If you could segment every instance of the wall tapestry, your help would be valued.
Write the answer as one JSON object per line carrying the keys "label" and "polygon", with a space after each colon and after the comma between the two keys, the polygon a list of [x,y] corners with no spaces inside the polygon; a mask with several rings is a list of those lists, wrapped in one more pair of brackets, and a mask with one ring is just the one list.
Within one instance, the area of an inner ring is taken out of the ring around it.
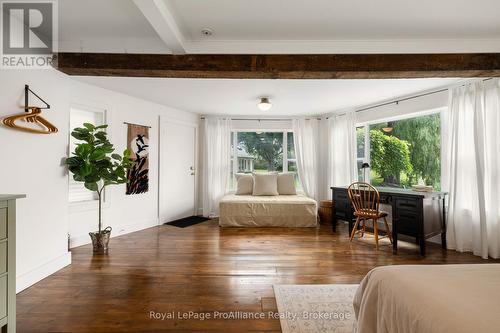
{"label": "wall tapestry", "polygon": [[126,194],[129,195],[144,193],[148,192],[149,188],[149,127],[132,124],[128,124],[128,148],[131,152],[131,158],[134,162],[133,166],[128,173],[128,181],[126,188]]}

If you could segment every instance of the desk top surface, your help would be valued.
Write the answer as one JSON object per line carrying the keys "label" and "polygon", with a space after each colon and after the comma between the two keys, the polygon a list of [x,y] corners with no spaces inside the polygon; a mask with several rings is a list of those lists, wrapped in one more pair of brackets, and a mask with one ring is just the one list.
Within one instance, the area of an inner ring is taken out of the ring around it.
{"label": "desk top surface", "polygon": [[[382,194],[392,194],[405,195],[419,197],[428,197],[443,196],[448,194],[445,192],[434,191],[430,192],[422,192],[416,191],[409,189],[398,188],[384,187],[374,187]],[[331,187],[331,189],[337,188],[342,189],[346,189],[347,191],[348,186],[338,186],[334,187]]]}

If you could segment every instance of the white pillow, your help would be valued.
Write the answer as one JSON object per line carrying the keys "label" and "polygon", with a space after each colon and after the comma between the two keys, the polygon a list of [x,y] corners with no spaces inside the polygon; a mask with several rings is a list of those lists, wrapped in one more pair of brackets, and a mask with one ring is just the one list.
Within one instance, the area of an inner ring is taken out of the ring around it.
{"label": "white pillow", "polygon": [[235,195],[252,195],[253,191],[254,182],[253,177],[251,174],[236,174],[237,187]]}
{"label": "white pillow", "polygon": [[281,173],[279,174],[278,175],[277,185],[278,187],[278,191],[280,195],[295,195],[297,194],[295,184],[295,174],[293,173]]}
{"label": "white pillow", "polygon": [[275,196],[279,195],[277,183],[278,175],[277,173],[254,173],[253,176],[254,180],[253,193],[254,196]]}

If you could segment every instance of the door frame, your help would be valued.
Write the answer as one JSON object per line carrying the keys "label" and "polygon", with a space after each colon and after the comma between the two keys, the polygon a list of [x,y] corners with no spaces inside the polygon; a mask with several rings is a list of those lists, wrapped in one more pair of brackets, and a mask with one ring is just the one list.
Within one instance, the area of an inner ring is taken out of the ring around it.
{"label": "door frame", "polygon": [[194,209],[193,214],[198,216],[199,205],[198,200],[199,178],[198,169],[199,163],[199,123],[195,122],[184,121],[166,116],[160,116],[159,122],[158,143],[159,141],[158,158],[158,204],[158,222],[160,226],[162,222],[161,210],[162,200],[165,196],[164,190],[162,186],[162,181],[163,177],[162,166],[165,161],[162,153],[163,131],[165,124],[173,124],[191,127],[194,129],[194,141],[195,145],[194,150],[194,169],[195,174],[194,187]]}

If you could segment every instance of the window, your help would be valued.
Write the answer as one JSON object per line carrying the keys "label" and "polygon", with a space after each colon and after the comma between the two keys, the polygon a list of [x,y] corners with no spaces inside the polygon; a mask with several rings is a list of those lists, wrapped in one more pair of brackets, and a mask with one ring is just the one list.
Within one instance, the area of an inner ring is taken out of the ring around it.
{"label": "window", "polygon": [[[433,186],[435,190],[440,190],[440,183],[441,167],[440,163],[441,155],[441,136],[440,113],[427,115],[399,120],[392,120],[384,122],[368,124],[357,128],[357,155],[359,180],[363,180],[364,176],[375,186],[383,186],[407,188],[420,183]],[[363,170],[361,167],[364,162],[370,163],[370,169]],[[369,170],[370,174],[363,175]]]}
{"label": "window", "polygon": [[[76,146],[77,140],[71,136],[71,132],[74,128],[83,126],[83,123],[91,123],[97,126],[104,124],[104,112],[83,110],[81,109],[72,108],[70,111],[70,135],[69,144],[70,154],[73,152]],[[82,182],[77,182],[73,180],[72,174],[69,174],[69,202],[81,202],[97,200],[97,194],[86,189]]]}
{"label": "window", "polygon": [[299,188],[299,182],[297,174],[297,168],[294,147],[294,142],[293,133],[288,131],[278,132],[274,132],[268,131],[264,132],[250,131],[232,132],[231,180],[231,189],[235,189],[235,179],[234,175],[237,173],[252,173],[276,171],[279,172],[295,172],[296,184]]}

